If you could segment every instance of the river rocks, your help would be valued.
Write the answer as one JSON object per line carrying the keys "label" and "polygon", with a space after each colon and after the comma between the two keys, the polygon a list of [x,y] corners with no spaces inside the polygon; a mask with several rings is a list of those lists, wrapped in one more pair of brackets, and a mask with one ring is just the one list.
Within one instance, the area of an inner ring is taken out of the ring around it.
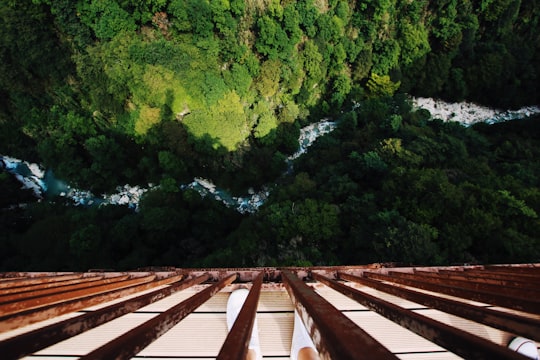
{"label": "river rocks", "polygon": [[269,192],[266,188],[258,192],[251,188],[248,192],[249,196],[243,197],[239,197],[231,196],[227,191],[217,188],[213,182],[207,179],[201,178],[195,178],[194,181],[186,185],[179,187],[183,190],[188,189],[192,189],[198,192],[202,196],[212,196],[214,200],[221,202],[226,206],[235,208],[239,213],[255,213],[261,205],[262,205],[269,195]]}
{"label": "river rocks", "polygon": [[444,121],[454,121],[459,122],[466,126],[479,122],[493,123],[510,120],[526,118],[540,113],[540,107],[536,106],[525,107],[517,110],[501,110],[488,108],[483,106],[468,102],[450,103],[430,98],[412,98],[414,107],[428,110],[433,118],[440,119]]}
{"label": "river rocks", "polygon": [[336,122],[327,119],[323,119],[323,120],[305,127],[300,130],[299,143],[299,149],[292,155],[287,158],[287,160],[291,161],[299,157],[306,152],[308,147],[312,145],[315,140],[320,136],[324,135],[334,130],[337,126]]}
{"label": "river rocks", "polygon": [[267,189],[262,190],[253,194],[249,197],[233,197],[236,201],[236,210],[241,213],[253,213],[257,211],[259,207],[263,205],[271,192]]}
{"label": "river rocks", "polygon": [[42,199],[44,191],[46,187],[42,179],[45,173],[43,169],[39,165],[31,163],[7,156],[0,156],[2,167],[15,176],[15,177],[22,185],[22,189],[27,189],[32,190],[34,194],[37,198]]}
{"label": "river rocks", "polygon": [[[75,206],[104,205],[110,204],[113,205],[126,205],[136,210],[143,194],[154,186],[151,185],[147,188],[142,188],[138,186],[132,186],[126,185],[117,187],[115,194],[104,194],[97,198],[92,192],[85,190],[75,189],[66,185],[64,190],[57,193],[60,197],[64,197],[71,200]],[[32,190],[37,198],[42,199],[43,194],[47,192],[46,172],[39,164],[30,163],[14,158],[7,156],[0,156],[0,163],[2,167],[15,176],[18,181],[22,183],[22,188]],[[54,178],[53,181],[58,181]]]}
{"label": "river rocks", "polygon": [[27,189],[32,190],[35,196],[40,199],[42,198],[42,189],[39,184],[39,180],[35,176],[27,177],[17,174],[15,174],[16,179],[22,184],[22,189]]}
{"label": "river rocks", "polygon": [[138,186],[132,186],[125,184],[124,186],[120,186],[116,188],[117,193],[110,195],[102,195],[103,202],[102,203],[106,205],[108,204],[115,205],[127,205],[132,208],[137,209],[143,194],[153,187],[149,185],[149,188],[142,188]]}
{"label": "river rocks", "polygon": [[41,179],[43,178],[45,174],[45,170],[38,165],[39,164],[25,162],[26,165],[29,169],[32,174],[37,178]]}

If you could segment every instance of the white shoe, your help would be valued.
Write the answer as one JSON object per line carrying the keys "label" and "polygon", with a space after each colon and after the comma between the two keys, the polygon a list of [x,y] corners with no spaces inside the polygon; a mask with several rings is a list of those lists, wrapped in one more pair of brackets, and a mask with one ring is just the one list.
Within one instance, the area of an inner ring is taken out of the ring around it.
{"label": "white shoe", "polygon": [[316,348],[299,315],[295,309],[294,316],[294,327],[291,345],[290,359],[297,360],[299,351],[302,349],[307,347],[312,348],[316,352],[317,352]]}
{"label": "white shoe", "polygon": [[529,358],[539,360],[539,355],[537,347],[534,341],[521,337],[517,337],[512,340],[508,346],[510,349],[515,351]]}
{"label": "white shoe", "polygon": [[[228,330],[230,331],[249,293],[249,289],[237,289],[231,293],[228,300],[226,317]],[[255,318],[252,331],[250,342],[248,348],[255,351],[257,360],[262,360],[262,355],[260,347],[259,337],[258,330],[257,319]]]}

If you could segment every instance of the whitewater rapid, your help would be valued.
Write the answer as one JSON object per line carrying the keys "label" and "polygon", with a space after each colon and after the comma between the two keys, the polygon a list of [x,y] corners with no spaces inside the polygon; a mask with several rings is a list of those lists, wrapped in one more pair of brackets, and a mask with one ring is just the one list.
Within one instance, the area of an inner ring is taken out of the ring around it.
{"label": "whitewater rapid", "polygon": [[469,102],[450,103],[438,99],[417,97],[419,98],[412,98],[413,107],[424,109],[429,111],[433,119],[440,119],[444,121],[455,121],[467,126],[480,122],[485,122],[491,124],[500,122],[527,118],[535,115],[540,114],[540,106],[529,106],[514,110],[503,110],[490,108]]}

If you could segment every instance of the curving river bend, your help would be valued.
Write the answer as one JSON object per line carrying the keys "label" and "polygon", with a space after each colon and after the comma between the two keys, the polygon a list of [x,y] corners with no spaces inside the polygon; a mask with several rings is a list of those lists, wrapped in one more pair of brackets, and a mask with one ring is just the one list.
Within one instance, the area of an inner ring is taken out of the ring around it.
{"label": "curving river bend", "polygon": [[[136,210],[143,194],[155,187],[150,183],[147,188],[127,185],[117,186],[115,194],[103,194],[96,196],[89,191],[73,188],[63,181],[55,177],[53,171],[43,169],[40,165],[31,163],[7,156],[0,155],[0,166],[4,168],[21,182],[23,188],[32,190],[37,198],[44,199],[60,196],[71,199],[75,205],[126,205]],[[428,110],[433,118],[437,118],[446,121],[457,121],[467,126],[477,122],[485,122],[490,123],[527,118],[540,112],[540,107],[536,106],[526,107],[516,110],[500,110],[488,108],[467,102],[457,103],[449,103],[429,98],[412,98],[413,106]],[[226,190],[220,189],[210,180],[202,178],[196,178],[190,183],[179,186],[183,189],[193,189],[203,196],[210,196],[228,206],[234,208],[241,213],[254,213],[264,203],[270,193],[270,188],[264,188],[258,192],[250,190],[245,196],[239,197],[231,196]],[[293,161],[305,153],[317,138],[330,132],[336,128],[336,122],[325,119],[301,129],[298,150],[286,159],[289,171],[292,171]]]}

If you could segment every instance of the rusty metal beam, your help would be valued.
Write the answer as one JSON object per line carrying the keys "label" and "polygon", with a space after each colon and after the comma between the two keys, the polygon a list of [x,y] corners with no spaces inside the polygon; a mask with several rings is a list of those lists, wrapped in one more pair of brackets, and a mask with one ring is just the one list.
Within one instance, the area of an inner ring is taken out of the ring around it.
{"label": "rusty metal beam", "polygon": [[58,296],[54,301],[49,301],[37,307],[28,309],[23,307],[16,312],[8,315],[0,314],[0,332],[4,332],[40,321],[109,301],[154,287],[151,282],[155,277],[155,275],[149,275],[105,285],[92,289],[83,291],[79,290],[62,296]]}
{"label": "rusty metal beam", "polygon": [[383,283],[379,281],[363,277],[356,276],[341,272],[337,272],[340,279],[354,282],[419,304],[483,324],[505,331],[532,339],[536,340],[540,340],[540,320],[517,315],[482,307],[477,306],[467,303],[416,291],[411,289],[401,287]]}
{"label": "rusty metal beam", "polygon": [[33,291],[38,291],[44,289],[59,287],[67,285],[93,281],[95,280],[102,279],[104,275],[89,276],[76,278],[75,279],[61,280],[54,282],[49,282],[43,283],[24,286],[0,289],[0,297],[7,295],[22,293]]}
{"label": "rusty metal beam", "polygon": [[0,294],[0,305],[16,301],[20,302],[27,299],[32,299],[48,295],[68,292],[73,290],[89,288],[118,281],[120,279],[126,279],[128,275],[116,278],[104,278],[103,276],[97,277],[91,277],[75,280],[71,280],[68,282],[76,281],[75,283],[67,284],[50,283],[45,285],[52,285],[57,284],[57,286],[31,290],[9,294]]}
{"label": "rusty metal beam", "polygon": [[241,310],[226,338],[217,357],[218,360],[234,360],[232,359],[242,360],[246,358],[247,353],[257,309],[258,302],[264,273],[262,271],[255,279],[248,296],[245,301]]}
{"label": "rusty metal beam", "polygon": [[313,278],[337,291],[358,302],[369,309],[376,312],[399,325],[456,354],[465,358],[484,359],[523,359],[522,356],[513,351],[477,336],[447,325],[435,320],[396,305],[387,301],[347,286],[332,279],[313,273],[311,274]]}
{"label": "rusty metal beam", "polygon": [[57,275],[47,276],[31,277],[29,278],[27,277],[15,279],[7,279],[1,282],[0,283],[0,289],[30,285],[35,284],[41,284],[50,282],[54,282],[63,280],[76,279],[83,277],[83,273],[74,273],[76,274]]}
{"label": "rusty metal beam", "polygon": [[283,282],[295,306],[318,350],[321,358],[326,359],[398,359],[392,353],[309,287],[289,270],[282,270]]}
{"label": "rusty metal beam", "polygon": [[508,265],[485,265],[483,269],[490,271],[498,271],[512,273],[525,274],[540,275],[540,267],[535,264],[528,265],[522,264],[524,265],[514,265],[516,266]]}
{"label": "rusty metal beam", "polygon": [[502,270],[498,271],[486,270],[472,269],[474,270],[466,270],[462,273],[469,274],[479,276],[483,276],[496,277],[503,278],[511,280],[518,280],[522,281],[535,283],[539,283],[539,274],[529,273],[507,272]]}
{"label": "rusty metal beam", "polygon": [[432,283],[419,280],[414,280],[402,277],[392,275],[387,275],[370,272],[364,272],[363,275],[370,278],[397,283],[422,289],[430,291],[437,292],[470,300],[486,303],[517,310],[539,314],[540,312],[540,304],[537,299],[518,299],[511,297],[505,296],[499,293],[491,293],[452,286],[444,285],[444,279],[439,283]]}
{"label": "rusty metal beam", "polygon": [[[64,292],[55,293],[50,295],[45,294],[43,295],[38,294],[37,296],[19,301],[13,301],[6,303],[0,304],[0,314],[4,316],[52,303],[59,302],[88,293],[104,291],[109,289],[118,287],[123,281],[128,281],[129,275],[121,276],[103,279],[93,282],[93,286],[81,289],[68,290]],[[148,280],[149,281],[153,280],[153,278]]]}
{"label": "rusty metal beam", "polygon": [[230,284],[237,278],[237,274],[232,274],[217,283],[205,289],[186,300],[174,306],[168,310],[127,332],[81,358],[86,360],[93,359],[99,360],[104,359],[127,359],[131,358],[174,326],[224,287]]}
{"label": "rusty metal beam", "polygon": [[444,283],[445,285],[485,292],[488,293],[501,293],[508,297],[519,299],[526,299],[530,298],[535,299],[540,298],[540,290],[528,287],[516,287],[497,285],[465,280],[452,279],[440,276],[436,273],[426,274],[422,272],[408,273],[397,271],[390,271],[387,273],[391,276],[397,276],[403,278],[414,280],[418,280],[435,284]]}
{"label": "rusty metal beam", "polygon": [[203,282],[209,279],[209,275],[205,274],[198,277],[179,282],[184,275],[178,275],[152,282],[154,287],[171,284],[170,286],[147,293],[106,307],[35,330],[0,342],[0,354],[7,359],[17,359],[33,353],[47,347],[66,339],[77,335],[128,313],[133,312],[142,307],[162,299],[174,293]]}
{"label": "rusty metal beam", "polygon": [[[519,279],[513,279],[503,278],[486,274],[472,274],[467,272],[461,271],[434,271],[416,270],[413,271],[417,274],[424,276],[433,277],[438,276],[444,278],[458,280],[470,281],[480,283],[490,284],[503,286],[514,287],[530,287],[531,283],[530,281],[526,281]],[[540,279],[538,281],[540,284]]]}

